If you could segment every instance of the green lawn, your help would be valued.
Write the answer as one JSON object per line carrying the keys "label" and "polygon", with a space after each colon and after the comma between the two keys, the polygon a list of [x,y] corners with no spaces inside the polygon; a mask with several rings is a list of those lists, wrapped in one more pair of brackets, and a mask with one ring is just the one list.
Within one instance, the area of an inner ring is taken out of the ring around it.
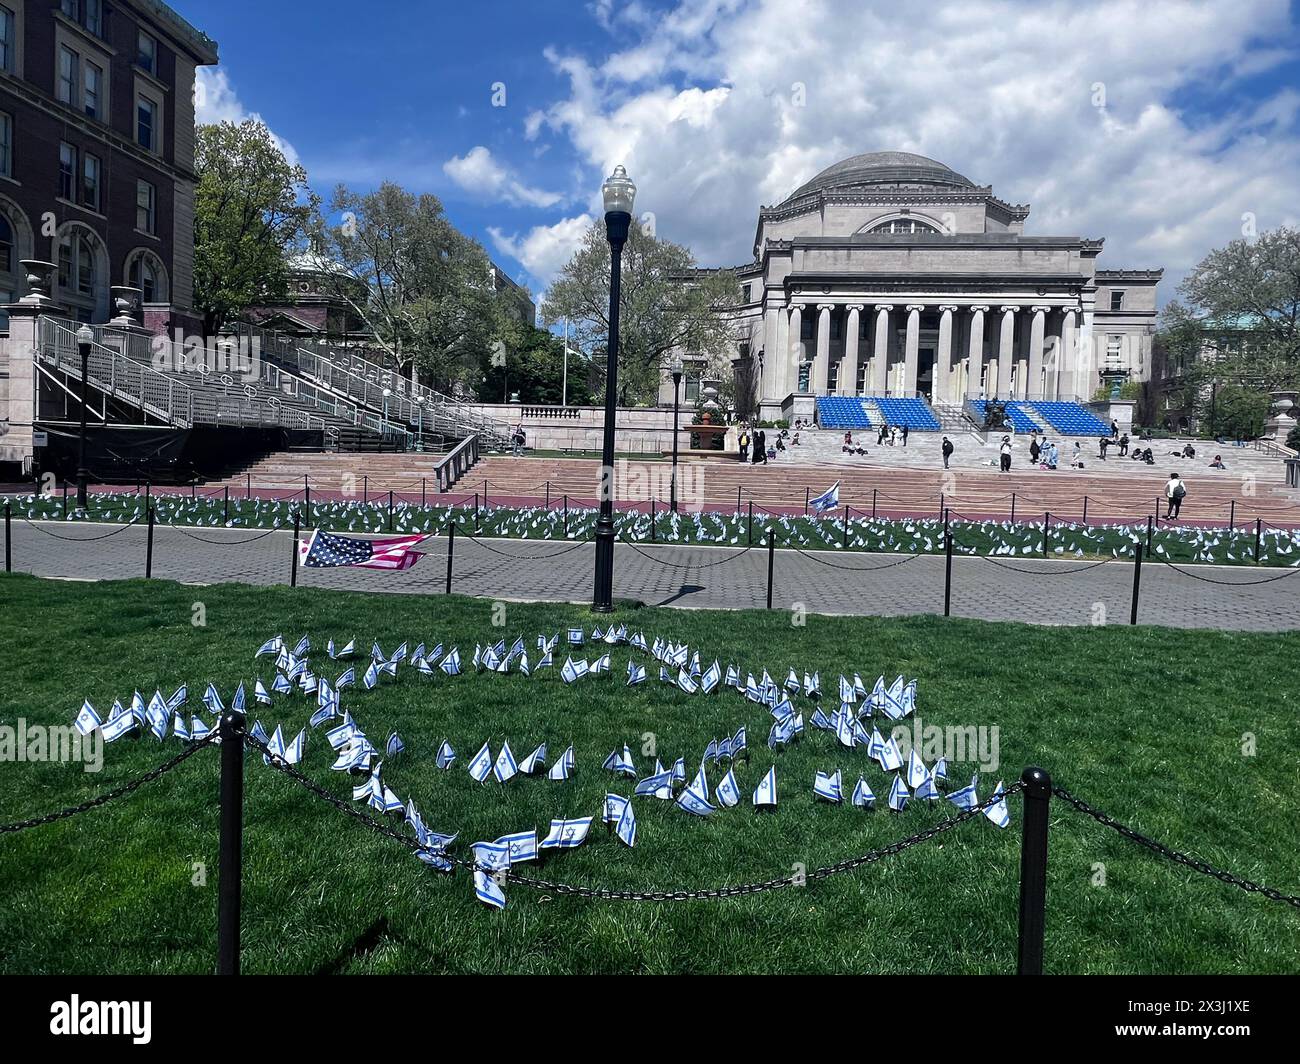
{"label": "green lawn", "polygon": [[[503,627],[493,627],[493,602],[457,597],[409,598],[241,586],[189,588],[163,581],[79,584],[0,575],[0,726],[70,723],[85,697],[98,706],[188,682],[193,709],[209,680],[228,695],[238,681],[270,676],[270,659],[252,657],[264,638],[310,634],[315,647],[355,636],[363,660],[374,638],[390,653],[403,640],[460,646],[468,674],[426,679],[406,667],[376,690],[348,689],[343,701],[378,746],[396,729],[408,750],[384,761],[385,780],[402,798],[413,797],[432,829],[461,832],[457,850],[563,816],[598,815],[605,792],[632,793],[599,765],[626,740],[648,775],[642,737],[653,733],[665,763],[683,755],[693,769],[709,739],[748,725],[752,758],[736,770],[745,796],[775,761],[781,808],[769,816],[743,806],[700,821],[664,801],[636,799],[639,839],[631,851],[596,824],[586,845],[523,871],[554,881],[628,889],[689,889],[768,879],[837,862],[905,837],[949,815],[949,804],[868,811],[813,802],[813,772],[843,768],[847,793],[861,770],[882,800],[889,781],[873,762],[810,727],[799,744],[774,755],[765,747],[768,713],[731,692],[690,697],[655,680],[629,691],[622,682],[629,648],[613,650],[614,674],[565,688],[557,674],[476,676],[468,666],[476,642],[523,636],[534,658],[535,635],[597,620],[581,607],[508,604]],[[250,972],[1008,972],[1015,967],[1020,798],[1011,799],[1012,826],[1002,832],[981,818],[891,859],[816,883],[732,900],[647,904],[554,897],[509,884],[503,913],[475,901],[467,875],[441,876],[250,757],[247,762],[243,965]],[[1115,818],[1233,872],[1292,894],[1300,887],[1300,788],[1295,636],[1181,632],[1130,626],[1070,630],[958,620],[811,617],[799,628],[783,613],[727,613],[642,609],[620,614],[634,631],[687,641],[705,657],[783,679],[789,665],[819,669],[830,700],[840,671],[918,679],[918,714],[928,724],[998,727],[1000,770],[981,776],[980,795],[1032,762]],[[10,973],[208,972],[214,966],[218,756],[210,749],[134,795],[63,822],[0,838],[0,970]],[[1053,972],[1300,972],[1300,913],[1162,860],[1059,803],[1053,803],[1046,965]],[[102,773],[67,764],[3,763],[0,824],[75,804],[142,773],[180,747],[148,739],[107,745]],[[508,739],[518,758],[545,740],[553,757],[571,743],[578,759],[576,779],[475,783],[463,767],[484,740]],[[320,733],[310,733],[304,771],[345,799],[351,790]],[[310,711],[303,698],[249,711],[295,735]],[[435,769],[433,751],[445,736],[461,757],[448,773]],[[957,764],[948,786],[961,786],[973,767]],[[1255,756],[1242,756],[1243,734],[1254,736]],[[191,623],[201,600],[207,625]]]}

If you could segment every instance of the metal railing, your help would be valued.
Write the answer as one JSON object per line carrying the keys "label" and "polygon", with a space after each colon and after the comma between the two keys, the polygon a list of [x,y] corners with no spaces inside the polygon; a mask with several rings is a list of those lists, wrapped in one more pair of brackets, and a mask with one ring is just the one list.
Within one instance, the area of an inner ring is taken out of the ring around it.
{"label": "metal railing", "polygon": [[458,479],[467,472],[479,460],[479,439],[476,435],[469,437],[453,448],[435,468],[435,474],[439,492],[448,492]]}

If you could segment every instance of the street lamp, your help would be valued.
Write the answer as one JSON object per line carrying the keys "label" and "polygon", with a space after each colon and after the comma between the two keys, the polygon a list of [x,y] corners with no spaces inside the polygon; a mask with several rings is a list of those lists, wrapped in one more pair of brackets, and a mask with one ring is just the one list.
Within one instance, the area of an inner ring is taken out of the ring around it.
{"label": "street lamp", "polygon": [[392,394],[391,388],[385,387],[382,392],[383,402],[383,414],[382,433],[386,435],[388,431],[389,413],[389,399]]}
{"label": "street lamp", "polygon": [[676,359],[672,364],[670,369],[674,385],[674,403],[672,468],[670,498],[670,508],[672,513],[676,513],[678,508],[677,501],[678,434],[680,386],[684,368],[681,359]]}
{"label": "street lamp", "polygon": [[425,403],[425,399],[423,395],[417,395],[416,399],[418,420],[418,450],[423,453],[423,411]]}
{"label": "street lamp", "polygon": [[87,492],[88,473],[86,466],[87,411],[88,395],[88,362],[91,346],[94,340],[94,331],[84,324],[75,334],[79,349],[81,369],[81,399],[77,480],[77,510],[84,515],[88,505]]}
{"label": "street lamp", "polygon": [[600,494],[600,514],[596,526],[595,586],[593,608],[597,612],[612,612],[613,568],[615,533],[613,516],[614,463],[617,369],[621,288],[621,253],[628,236],[636,189],[622,165],[618,165],[602,186],[607,236],[611,250],[610,296],[604,431]]}

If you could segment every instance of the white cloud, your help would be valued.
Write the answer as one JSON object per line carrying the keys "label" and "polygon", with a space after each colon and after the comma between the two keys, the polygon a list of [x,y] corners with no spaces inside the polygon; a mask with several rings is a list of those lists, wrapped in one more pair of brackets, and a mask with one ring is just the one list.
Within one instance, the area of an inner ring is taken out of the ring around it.
{"label": "white cloud", "polygon": [[[225,69],[209,67],[198,67],[196,74],[196,123],[210,124],[229,121],[238,125],[249,118],[267,126],[260,113],[248,111],[239,99]],[[271,130],[271,136],[290,163],[296,165],[300,164],[300,157],[292,144]]]}
{"label": "white cloud", "polygon": [[530,187],[518,180],[508,168],[493,156],[489,149],[481,145],[473,147],[464,157],[456,156],[444,163],[443,170],[462,189],[484,198],[502,201],[513,206],[553,207],[564,199],[561,195]]}
{"label": "white cloud", "polygon": [[495,249],[521,263],[537,284],[539,290],[546,288],[555,275],[581,246],[585,235],[594,220],[592,215],[585,213],[577,216],[566,218],[552,225],[535,226],[524,235],[508,234],[492,226],[488,231]]}
{"label": "white cloud", "polygon": [[[1085,6],[1063,0],[938,0],[924,14],[890,0],[684,0],[656,21],[637,19],[635,7],[598,3],[594,13],[632,44],[619,54],[595,57],[548,49],[544,57],[569,84],[565,97],[527,117],[525,135],[536,139],[544,130],[567,139],[587,169],[593,215],[598,209],[598,180],[617,162],[624,162],[639,187],[638,209],[655,212],[659,234],[690,245],[704,264],[728,264],[749,260],[758,205],[776,202],[818,171],[845,156],[873,150],[908,150],[936,158],[1013,203],[1031,203],[1029,234],[1106,236],[1102,267],[1165,265],[1171,272],[1162,292],[1168,299],[1179,276],[1211,249],[1239,236],[1242,213],[1254,212],[1262,229],[1295,221],[1296,172],[1300,172],[1300,106],[1293,88],[1246,96],[1240,81],[1292,58],[1278,43],[1292,32],[1286,0],[1242,0],[1232,5],[1190,5],[1172,0],[1104,0]],[[1201,115],[1186,100],[1214,98],[1214,116]],[[519,244],[548,242],[544,226]],[[1098,85],[1105,89],[1105,110],[1092,105]]]}

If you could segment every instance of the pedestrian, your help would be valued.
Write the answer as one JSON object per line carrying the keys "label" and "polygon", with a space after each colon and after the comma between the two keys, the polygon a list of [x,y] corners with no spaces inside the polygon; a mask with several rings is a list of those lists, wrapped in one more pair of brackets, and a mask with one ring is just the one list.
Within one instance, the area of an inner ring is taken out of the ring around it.
{"label": "pedestrian", "polygon": [[885,437],[888,431],[888,423],[882,423],[879,430],[877,442],[878,446],[883,445]]}
{"label": "pedestrian", "polygon": [[1099,439],[1099,453],[1098,458],[1103,461],[1106,461],[1107,449],[1111,442],[1110,438],[1106,436],[1101,436]]}
{"label": "pedestrian", "polygon": [[1175,472],[1170,474],[1170,478],[1165,485],[1165,492],[1168,504],[1167,520],[1177,519],[1180,514],[1181,505],[1186,493],[1185,485],[1178,474]]}
{"label": "pedestrian", "polygon": [[763,430],[759,429],[755,438],[753,456],[753,464],[767,463],[767,459],[766,436]]}
{"label": "pedestrian", "polygon": [[513,430],[511,438],[512,446],[512,456],[516,457],[521,456],[526,440],[526,436],[521,423],[517,423]]}
{"label": "pedestrian", "polygon": [[1111,423],[1111,438],[1118,440],[1120,433],[1117,421],[1113,419]]}
{"label": "pedestrian", "polygon": [[1077,440],[1075,443],[1071,461],[1071,468],[1076,468],[1080,469],[1084,468],[1083,454],[1080,443]]}
{"label": "pedestrian", "polygon": [[1000,466],[1001,472],[1009,472],[1011,468],[1012,448],[1009,436],[1004,436],[1000,448]]}
{"label": "pedestrian", "polygon": [[1130,441],[1127,433],[1121,435],[1119,442],[1119,453],[1120,457],[1127,457],[1129,444]]}
{"label": "pedestrian", "polygon": [[750,443],[750,439],[748,425],[746,424],[741,427],[738,439],[739,453],[739,460],[743,465],[747,460]]}
{"label": "pedestrian", "polygon": [[909,426],[904,424],[901,431],[901,436],[903,447],[906,449],[909,431]]}
{"label": "pedestrian", "polygon": [[954,447],[950,439],[944,435],[942,443],[942,452],[944,468],[949,469],[949,460],[954,451]]}
{"label": "pedestrian", "polygon": [[1040,455],[1042,451],[1042,446],[1039,441],[1035,431],[1031,436],[1029,447],[1029,452],[1031,465],[1038,464]]}

